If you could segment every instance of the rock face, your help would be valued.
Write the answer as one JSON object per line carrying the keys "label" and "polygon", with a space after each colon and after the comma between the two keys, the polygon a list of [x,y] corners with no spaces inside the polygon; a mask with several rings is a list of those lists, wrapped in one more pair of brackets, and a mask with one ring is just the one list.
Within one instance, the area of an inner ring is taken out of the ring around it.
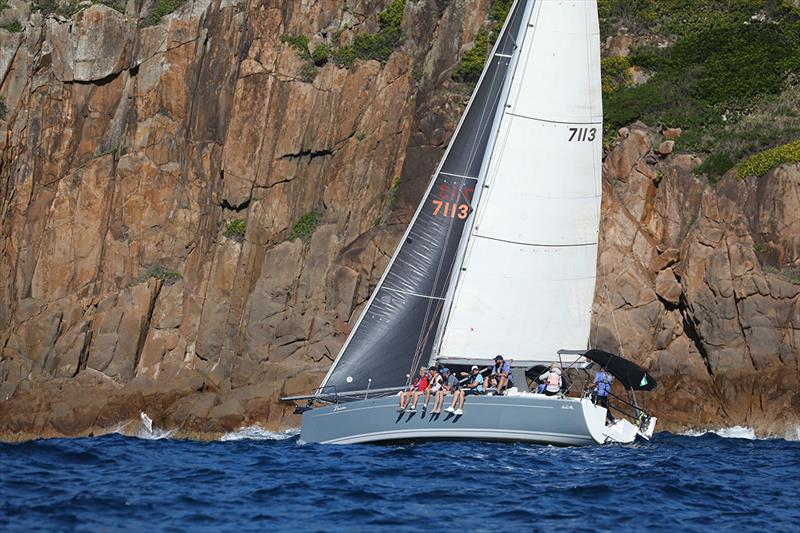
{"label": "rock face", "polygon": [[[140,27],[130,1],[127,15],[98,4],[65,21],[32,15],[24,33],[0,32],[0,93],[6,104],[0,166],[0,439],[86,434],[119,429],[145,411],[159,428],[178,428],[184,435],[211,436],[253,423],[276,429],[299,424],[278,396],[310,391],[318,385],[384,269],[466,103],[464,88],[451,83],[449,73],[486,18],[489,0],[407,2],[403,20],[404,44],[384,62],[358,59],[349,69],[326,64],[311,83],[301,81],[302,58],[280,35],[310,35],[311,47],[339,32],[375,31],[382,2],[318,3],[205,1],[189,2],[154,26]],[[776,433],[797,422],[800,403],[797,390],[800,341],[800,290],[786,265],[800,265],[800,166],[783,166],[757,181],[739,182],[730,176],[714,190],[693,177],[694,157],[653,151],[656,133],[637,126],[624,129],[606,158],[602,233],[593,340],[599,346],[618,350],[652,368],[662,385],[648,403],[668,427],[745,424]],[[308,213],[317,213],[318,225],[294,239],[294,225]],[[245,235],[229,231],[231,221],[245,221]]]}
{"label": "rock face", "polygon": [[800,421],[800,279],[797,268],[800,258],[796,245],[800,215],[800,165],[783,165],[757,180],[740,181],[731,173],[714,189],[699,181],[691,172],[700,161],[689,155],[675,155],[663,159],[652,154],[657,134],[636,125],[616,141],[605,162],[605,183],[594,331],[597,345],[628,355],[648,367],[661,383],[646,401],[667,428],[748,425],[765,434],[788,434]]}

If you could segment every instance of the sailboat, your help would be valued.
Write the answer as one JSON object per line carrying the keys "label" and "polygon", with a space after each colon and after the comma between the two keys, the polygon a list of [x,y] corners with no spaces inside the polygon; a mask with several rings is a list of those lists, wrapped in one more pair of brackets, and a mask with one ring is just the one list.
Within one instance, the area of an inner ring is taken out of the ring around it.
{"label": "sailboat", "polygon": [[[283,398],[300,404],[302,442],[357,443],[435,439],[476,439],[570,445],[627,442],[652,436],[656,420],[637,406],[635,392],[654,388],[655,380],[634,363],[604,351],[588,349],[595,284],[601,196],[602,118],[599,25],[595,0],[516,0],[511,9],[455,133],[391,261],[320,387],[310,395]],[[397,412],[398,394],[421,367],[436,363],[456,369],[489,365],[498,353],[511,363],[514,386],[501,395],[493,392],[468,398],[461,415]],[[628,400],[619,398],[618,408],[629,415],[607,423],[607,408],[597,405],[585,391],[567,390],[550,397],[529,390],[526,375],[555,363],[567,373],[586,373],[601,366],[609,370],[629,394]]]}

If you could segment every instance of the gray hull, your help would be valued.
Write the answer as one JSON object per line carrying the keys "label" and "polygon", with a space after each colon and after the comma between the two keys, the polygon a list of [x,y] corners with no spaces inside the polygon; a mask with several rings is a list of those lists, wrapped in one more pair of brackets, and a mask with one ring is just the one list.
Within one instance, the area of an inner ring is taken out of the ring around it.
{"label": "gray hull", "polygon": [[[300,440],[307,443],[331,443],[346,444],[427,439],[470,439],[523,442],[559,445],[591,445],[605,442],[610,438],[605,423],[605,409],[594,405],[587,399],[546,397],[542,395],[524,394],[516,396],[490,396],[468,397],[461,416],[445,412],[435,415],[424,413],[419,408],[416,413],[397,413],[398,400],[396,396],[355,401],[313,409],[303,414]],[[449,405],[450,397],[445,399],[445,408]],[[428,407],[433,405],[433,397]]]}

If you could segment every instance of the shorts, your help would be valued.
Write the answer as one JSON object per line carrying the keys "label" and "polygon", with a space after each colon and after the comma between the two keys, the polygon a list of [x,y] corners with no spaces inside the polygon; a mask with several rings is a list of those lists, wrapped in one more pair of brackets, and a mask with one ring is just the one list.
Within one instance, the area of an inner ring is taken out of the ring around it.
{"label": "shorts", "polygon": [[465,389],[464,390],[464,394],[465,396],[476,395],[481,395],[484,393],[473,388],[467,388]]}

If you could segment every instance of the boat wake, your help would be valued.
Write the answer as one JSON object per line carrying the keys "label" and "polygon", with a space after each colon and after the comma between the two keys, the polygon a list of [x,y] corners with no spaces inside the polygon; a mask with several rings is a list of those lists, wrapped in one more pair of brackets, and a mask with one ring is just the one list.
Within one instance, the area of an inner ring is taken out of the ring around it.
{"label": "boat wake", "polygon": [[224,442],[228,441],[251,440],[283,440],[291,438],[299,434],[299,429],[295,428],[286,430],[282,432],[278,432],[270,431],[256,425],[256,426],[245,427],[233,432],[225,434],[220,440]]}

